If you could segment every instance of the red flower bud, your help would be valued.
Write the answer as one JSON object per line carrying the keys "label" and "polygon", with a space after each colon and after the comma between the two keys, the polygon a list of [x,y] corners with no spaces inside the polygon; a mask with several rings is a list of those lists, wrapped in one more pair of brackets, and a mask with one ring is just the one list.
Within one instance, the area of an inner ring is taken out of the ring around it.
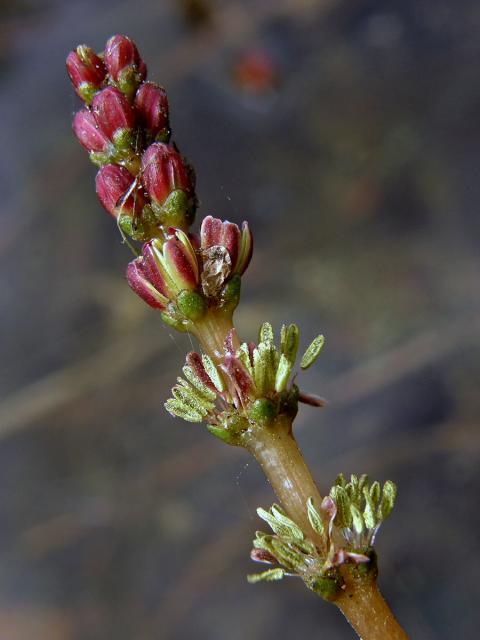
{"label": "red flower bud", "polygon": [[82,146],[90,152],[106,152],[110,144],[109,138],[99,128],[94,115],[89,109],[82,109],[75,114],[73,121],[73,129],[76,136]]}
{"label": "red flower bud", "polygon": [[181,156],[174,148],[163,143],[155,143],[150,145],[143,155],[142,160],[142,181],[153,202],[161,207],[173,191],[178,190],[182,190],[189,196],[193,195],[193,187],[185,165]]}
{"label": "red flower bud", "polygon": [[150,307],[163,310],[167,308],[169,301],[151,282],[145,271],[145,264],[143,258],[139,257],[129,263],[127,268],[126,277],[129,285],[135,293],[141,297]]}
{"label": "red flower bud", "polygon": [[158,308],[166,308],[168,303],[178,299],[187,292],[192,292],[198,287],[199,268],[195,252],[186,234],[177,229],[163,244],[158,240],[153,240],[143,245],[142,256],[130,263],[127,273],[127,280],[134,291],[151,306]]}
{"label": "red flower bud", "polygon": [[110,140],[114,141],[115,135],[119,136],[121,132],[133,129],[135,122],[134,113],[132,108],[122,92],[113,87],[107,87],[95,95],[92,104],[92,108],[97,124],[102,131]]}
{"label": "red flower bud", "polygon": [[133,97],[138,86],[146,78],[146,66],[143,60],[141,59],[136,46],[128,37],[120,35],[116,35],[111,38],[107,42],[104,54],[105,64],[112,80],[116,85],[123,92],[131,99]]}
{"label": "red flower bud", "polygon": [[164,130],[168,129],[169,121],[169,115],[167,95],[163,88],[151,82],[145,82],[139,88],[135,97],[134,105],[139,123],[150,132],[153,137]]}
{"label": "red flower bud", "polygon": [[106,73],[106,69],[103,62],[93,51],[93,50],[85,45],[79,45],[76,50],[69,53],[66,60],[67,71],[73,85],[78,95],[86,102],[90,103],[94,93],[101,87],[105,79]]}
{"label": "red flower bud", "polygon": [[98,171],[96,178],[96,192],[103,206],[113,217],[117,218],[121,214],[132,215],[139,214],[145,203],[144,199],[141,194],[135,187],[135,179],[125,167],[114,164],[107,164]]}

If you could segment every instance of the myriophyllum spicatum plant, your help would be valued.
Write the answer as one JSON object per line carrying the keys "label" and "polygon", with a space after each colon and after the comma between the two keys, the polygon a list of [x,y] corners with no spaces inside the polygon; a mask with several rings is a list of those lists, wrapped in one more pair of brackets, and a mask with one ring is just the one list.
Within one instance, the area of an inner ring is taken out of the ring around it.
{"label": "myriophyllum spicatum plant", "polygon": [[199,342],[199,352],[191,351],[164,407],[171,415],[193,423],[205,422],[209,432],[223,442],[247,449],[260,464],[281,503],[257,513],[269,526],[273,533],[256,532],[251,559],[271,565],[268,570],[248,576],[250,582],[277,580],[288,575],[299,576],[310,590],[339,607],[363,640],[407,638],[376,587],[377,561],[373,546],[377,530],[393,509],[396,487],[390,480],[381,487],[377,481],[370,483],[366,475],[352,475],[348,482],[341,474],[327,495],[322,498],[294,438],[292,428],[300,401],[320,408],[324,403],[320,397],[305,393],[298,387],[297,372],[314,364],[322,349],[325,339],[319,334],[298,359],[300,333],[296,324],[283,325],[276,341],[272,326],[264,321],[255,342],[239,340],[232,318],[240,299],[242,277],[252,259],[253,239],[248,223],[239,225],[210,216],[204,217],[198,234],[191,231],[198,205],[195,187],[195,172],[171,138],[168,100],[165,88],[146,80],[147,70],[135,44],[126,36],[116,35],[109,39],[102,54],[82,44],[67,56],[67,70],[76,92],[85,105],[73,117],[73,132],[98,169],[95,181],[97,196],[136,255],[127,268],[128,285],[172,328],[193,334]]}

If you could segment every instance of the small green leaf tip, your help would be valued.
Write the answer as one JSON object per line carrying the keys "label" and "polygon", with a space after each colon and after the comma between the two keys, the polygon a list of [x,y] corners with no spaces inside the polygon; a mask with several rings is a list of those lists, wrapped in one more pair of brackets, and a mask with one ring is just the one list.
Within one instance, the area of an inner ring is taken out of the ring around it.
{"label": "small green leaf tip", "polygon": [[322,518],[320,514],[317,510],[314,505],[313,499],[310,497],[307,502],[307,513],[309,521],[314,531],[318,533],[323,536],[325,536],[326,532],[324,524]]}
{"label": "small green leaf tip", "polygon": [[295,538],[299,540],[303,540],[304,536],[300,527],[292,520],[286,516],[282,509],[278,505],[274,504],[268,511],[258,507],[257,512],[258,516],[268,523],[272,530],[277,534],[281,536]]}
{"label": "small green leaf tip", "polygon": [[204,369],[208,376],[219,393],[224,391],[225,387],[222,376],[215,365],[212,359],[207,355],[203,354],[201,358]]}
{"label": "small green leaf tip", "polygon": [[302,370],[308,369],[317,359],[324,344],[325,340],[323,335],[318,335],[312,342],[307,349],[302,357],[300,365]]}
{"label": "small green leaf tip", "polygon": [[290,324],[289,326],[283,325],[281,329],[281,352],[292,365],[296,360],[299,343],[299,336],[300,334],[298,326],[294,324]]}
{"label": "small green leaf tip", "polygon": [[274,335],[272,326],[269,322],[264,322],[260,328],[259,335],[259,343],[263,342],[268,345],[273,344],[274,339]]}
{"label": "small green leaf tip", "polygon": [[250,584],[254,584],[263,581],[277,581],[282,579],[285,575],[284,569],[280,568],[274,568],[265,571],[258,574],[251,574],[247,575],[247,579]]}
{"label": "small green leaf tip", "polygon": [[379,516],[382,521],[388,517],[392,511],[394,506],[397,494],[397,488],[395,484],[391,481],[387,480],[384,485],[383,490],[383,496],[382,501],[379,508]]}

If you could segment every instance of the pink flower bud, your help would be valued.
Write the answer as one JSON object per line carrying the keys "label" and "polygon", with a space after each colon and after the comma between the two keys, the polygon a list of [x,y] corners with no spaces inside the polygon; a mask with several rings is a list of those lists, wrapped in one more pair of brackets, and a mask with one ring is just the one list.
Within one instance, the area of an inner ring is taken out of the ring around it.
{"label": "pink flower bud", "polygon": [[173,292],[177,293],[182,290],[192,290],[198,287],[199,281],[199,267],[197,257],[188,237],[183,231],[176,229],[173,235],[163,244],[163,259],[160,259],[161,267],[165,274],[166,278],[170,280]]}
{"label": "pink flower bud", "polygon": [[243,222],[241,232],[237,225],[226,221],[222,221],[211,216],[207,216],[202,223],[200,235],[201,237],[201,248],[204,256],[209,259],[212,248],[223,247],[227,251],[230,258],[230,275],[236,274],[242,275],[248,266],[253,252],[253,238],[247,223]]}
{"label": "pink flower bud", "polygon": [[149,146],[143,155],[142,160],[142,181],[153,202],[161,207],[173,191],[177,190],[181,190],[190,196],[193,194],[193,187],[186,167],[180,154],[172,147],[164,143],[157,142]]}
{"label": "pink flower bud", "polygon": [[107,136],[99,128],[94,115],[89,109],[82,109],[75,114],[73,121],[73,129],[76,136],[82,146],[90,152],[106,152],[110,146],[110,142]]}
{"label": "pink flower bud", "polygon": [[78,95],[89,104],[96,90],[100,89],[105,79],[106,73],[106,69],[103,62],[93,51],[93,50],[85,45],[79,45],[76,50],[69,53],[66,60],[67,71],[73,85]]}
{"label": "pink flower bud", "polygon": [[168,135],[169,115],[168,102],[166,92],[162,87],[150,82],[145,82],[139,88],[136,94],[134,104],[138,121],[144,128],[148,130],[153,137],[165,130]]}
{"label": "pink flower bud", "polygon": [[138,215],[146,202],[140,192],[135,187],[135,179],[125,167],[114,164],[107,164],[98,171],[96,178],[96,192],[104,208],[115,218],[122,214],[131,215]]}
{"label": "pink flower bud", "polygon": [[[195,252],[186,234],[178,229],[162,244],[157,238],[143,245],[142,257],[137,259],[132,264],[136,267],[131,267],[127,274],[127,278],[133,290],[151,306],[155,306],[152,302],[152,288],[167,302],[162,302],[164,308],[170,301],[175,301],[180,294],[186,291],[193,291],[197,288],[199,280],[199,267]],[[154,298],[158,304],[159,298]]]}
{"label": "pink flower bud", "polygon": [[146,273],[143,258],[139,257],[129,263],[126,275],[128,283],[132,290],[150,306],[157,309],[163,310],[167,309],[169,301],[150,281]]}
{"label": "pink flower bud", "polygon": [[146,66],[143,60],[141,59],[136,46],[128,37],[120,35],[115,35],[108,40],[104,54],[104,58],[106,67],[112,80],[120,90],[132,99],[138,86],[146,78]]}
{"label": "pink flower bud", "polygon": [[133,129],[135,122],[134,113],[132,108],[122,92],[113,87],[107,87],[95,95],[92,102],[92,109],[97,123],[102,132],[112,141],[119,138],[120,133]]}

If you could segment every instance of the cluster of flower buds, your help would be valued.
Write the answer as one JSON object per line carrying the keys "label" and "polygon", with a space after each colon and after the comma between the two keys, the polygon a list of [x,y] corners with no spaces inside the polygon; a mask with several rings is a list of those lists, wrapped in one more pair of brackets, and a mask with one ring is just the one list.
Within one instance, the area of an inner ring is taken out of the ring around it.
{"label": "cluster of flower buds", "polygon": [[146,67],[134,43],[127,36],[115,35],[107,42],[104,52],[97,55],[91,48],[81,45],[68,55],[66,63],[69,76],[78,95],[86,105],[73,118],[73,129],[78,140],[89,153],[91,161],[100,167],[96,179],[96,192],[103,206],[117,221],[122,232],[141,242],[162,236],[162,228],[171,226],[187,230],[194,220],[196,204],[194,171],[170,141],[169,110],[166,92],[162,87],[146,80]]}
{"label": "cluster of flower buds", "polygon": [[356,565],[358,572],[376,572],[376,556],[372,547],[376,531],[381,523],[392,511],[396,495],[396,488],[393,482],[387,480],[382,493],[378,481],[369,486],[367,476],[352,476],[348,484],[340,474],[329,496],[325,496],[318,510],[310,497],[307,503],[307,513],[311,527],[325,542],[326,553],[322,553],[315,544],[294,521],[287,516],[278,505],[273,505],[268,512],[260,508],[256,511],[261,519],[267,522],[273,531],[273,536],[257,530],[251,554],[252,560],[275,566],[263,572],[247,576],[250,582],[279,580],[288,575],[300,576],[308,588],[327,600],[335,600],[341,592],[344,580],[337,568],[346,563]]}
{"label": "cluster of flower buds", "polygon": [[249,264],[253,248],[253,240],[247,222],[243,223],[241,231],[237,225],[208,216],[203,221],[199,237],[174,228],[169,229],[163,239],[155,239],[144,244],[142,255],[131,262],[127,270],[127,279],[132,289],[150,306],[161,310],[165,321],[179,330],[193,330],[195,322],[201,320],[209,308],[216,307],[232,313],[239,302],[241,276]]}
{"label": "cluster of flower buds", "polygon": [[[299,330],[296,325],[282,326],[279,350],[275,345],[272,326],[265,322],[260,329],[258,344],[248,343],[239,344],[234,329],[229,333],[225,341],[224,354],[216,354],[217,364],[207,355],[200,356],[192,351],[187,357],[187,363],[183,370],[186,380],[179,378],[178,383],[172,390],[173,397],[164,405],[171,414],[191,422],[207,421],[209,432],[230,444],[239,445],[251,427],[269,425],[280,414],[295,416],[299,400],[318,406],[324,405],[321,398],[300,393],[298,387],[290,381],[297,354],[299,339]],[[301,360],[300,367],[305,370],[317,359],[324,342],[323,336],[318,336],[307,349]]]}

